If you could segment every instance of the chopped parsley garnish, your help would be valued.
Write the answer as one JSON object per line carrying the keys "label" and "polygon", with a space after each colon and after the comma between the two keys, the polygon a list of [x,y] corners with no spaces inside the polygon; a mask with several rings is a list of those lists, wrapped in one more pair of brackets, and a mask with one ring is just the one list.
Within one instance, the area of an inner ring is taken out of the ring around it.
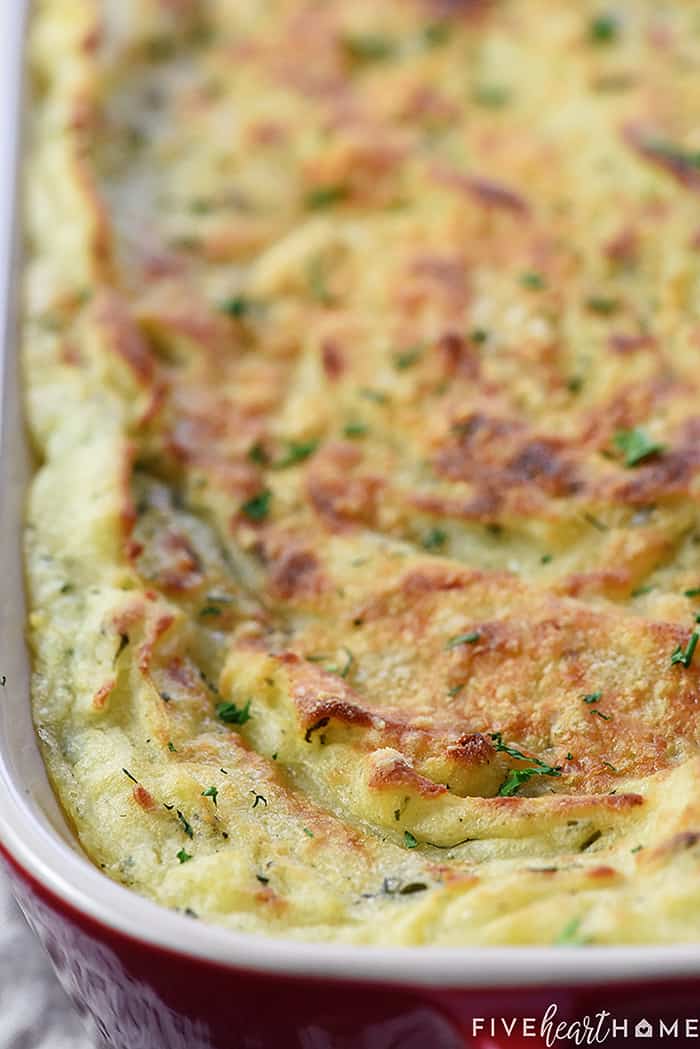
{"label": "chopped parsley garnish", "polygon": [[631,854],[635,854],[642,850],[644,846],[640,845],[636,845],[633,849],[630,850]]}
{"label": "chopped parsley garnish", "polygon": [[398,370],[405,370],[413,366],[422,358],[422,347],[413,347],[394,354],[393,361],[394,367]]}
{"label": "chopped parsley garnish", "polygon": [[571,752],[567,752],[566,756],[566,760],[569,761],[575,760],[574,759],[573,755]]}
{"label": "chopped parsley garnish", "polygon": [[190,854],[184,849],[180,849],[176,855],[181,865],[185,863],[193,858],[191,854]]}
{"label": "chopped parsley garnish", "polygon": [[666,161],[668,165],[683,169],[700,169],[700,151],[692,151],[670,142],[659,140],[647,140],[643,145],[644,151],[662,161]]}
{"label": "chopped parsley garnish", "polygon": [[645,584],[633,590],[631,594],[632,597],[644,596],[654,590],[655,588],[654,584]]}
{"label": "chopped parsley garnish", "polygon": [[358,390],[359,395],[378,404],[386,404],[389,398],[387,394],[383,391],[367,387],[363,387]]}
{"label": "chopped parsley garnish", "polygon": [[222,302],[220,308],[221,312],[238,319],[242,318],[251,312],[254,306],[252,300],[242,295],[235,295]]}
{"label": "chopped parsley garnish", "polygon": [[504,752],[511,757],[531,763],[531,767],[516,770],[511,769],[497,793],[501,796],[511,796],[516,793],[520,786],[536,775],[561,776],[561,768],[549,765],[537,758],[530,757],[511,745],[504,743],[501,732],[490,733],[490,738],[496,751]]}
{"label": "chopped parsley garnish", "polygon": [[609,530],[608,526],[593,514],[585,511],[582,515],[584,520],[597,530],[601,532],[605,532]]}
{"label": "chopped parsley garnish", "polygon": [[608,44],[613,42],[617,39],[619,31],[619,21],[612,13],[601,13],[590,22],[588,32],[589,40],[595,44]]}
{"label": "chopped parsley garnish", "polygon": [[440,549],[444,546],[448,539],[447,533],[442,529],[438,527],[434,527],[425,533],[421,541],[423,548],[427,550],[435,550]]}
{"label": "chopped parsley garnish", "polygon": [[566,924],[559,935],[554,942],[554,945],[561,946],[578,946],[585,942],[579,935],[579,931],[583,920],[579,917],[575,917]]}
{"label": "chopped parsley garnish", "polygon": [[553,555],[548,553],[542,555],[540,559],[540,563],[544,565],[550,563],[553,559]]}
{"label": "chopped parsley garnish", "polygon": [[269,458],[264,448],[259,441],[252,445],[248,452],[248,459],[258,465],[263,466],[267,465],[269,461]]}
{"label": "chopped parsley garnish", "polygon": [[477,328],[472,330],[469,337],[474,342],[478,344],[484,344],[488,339],[488,333],[485,329]]}
{"label": "chopped parsley garnish", "polygon": [[451,25],[447,22],[434,22],[425,26],[422,32],[422,37],[424,42],[427,47],[434,47],[441,46],[448,42],[451,32]]}
{"label": "chopped parsley garnish", "polygon": [[216,710],[218,717],[227,724],[244,725],[251,717],[250,711],[251,703],[249,699],[243,707],[239,707],[235,704],[231,702],[218,704]]}
{"label": "chopped parsley garnish", "polygon": [[572,376],[567,381],[567,390],[573,394],[578,394],[581,390],[583,386],[583,378],[580,376]]}
{"label": "chopped parsley garnish", "polygon": [[218,788],[215,786],[211,786],[204,790],[201,795],[203,797],[211,797],[213,803],[215,807],[217,806]]}
{"label": "chopped parsley garnish", "polygon": [[594,709],[590,712],[596,716],[603,720],[607,721],[611,720],[611,715],[607,715],[603,713],[598,709]]}
{"label": "chopped parsley garnish", "polygon": [[168,742],[168,750],[172,752],[176,752],[176,748],[172,740],[171,740],[169,741]]}
{"label": "chopped parsley garnish", "polygon": [[242,513],[252,521],[259,522],[265,519],[269,512],[271,493],[269,490],[263,490],[243,504],[241,508]]}
{"label": "chopped parsley garnish", "polygon": [[700,587],[695,587],[686,590],[683,592],[685,597],[691,598],[695,597],[700,596]]}
{"label": "chopped parsley garnish", "polygon": [[604,316],[608,316],[614,313],[619,307],[619,300],[602,296],[593,295],[586,300],[586,305],[589,310],[593,312]]}
{"label": "chopped parsley garnish", "polygon": [[620,430],[614,436],[613,441],[616,447],[624,456],[624,465],[629,468],[634,466],[655,455],[659,454],[665,450],[665,446],[653,440],[642,428],[635,427],[629,430]]}
{"label": "chopped parsley garnish", "polygon": [[460,683],[448,689],[448,696],[452,697],[452,698],[459,694],[463,689],[466,685],[464,683]]}
{"label": "chopped parsley garnish", "polygon": [[314,838],[314,834],[309,828],[305,827],[303,829],[304,834],[310,838]]}
{"label": "chopped parsley garnish", "polygon": [[414,835],[410,831],[406,830],[403,837],[405,847],[408,849],[413,849],[418,846],[418,842]]}
{"label": "chopped parsley garnish", "polygon": [[218,616],[221,614],[221,610],[218,606],[209,604],[205,606],[201,609],[199,613],[200,617]]}
{"label": "chopped parsley garnish", "polygon": [[138,784],[139,781],[134,777],[128,769],[124,768],[122,768],[122,772],[131,780],[135,783]]}
{"label": "chopped parsley garnish", "polygon": [[120,640],[119,645],[116,652],[113,660],[113,664],[117,665],[116,664],[120,656],[125,649],[129,643],[129,636],[123,632],[120,636]]}
{"label": "chopped parsley garnish", "polygon": [[410,882],[399,889],[399,895],[411,895],[415,893],[424,891],[428,889],[428,884],[421,882]]}
{"label": "chopped parsley garnish", "polygon": [[324,306],[330,306],[333,302],[333,297],[328,288],[323,259],[319,254],[309,261],[307,272],[308,286],[311,297]]}
{"label": "chopped parsley garnish", "polygon": [[451,637],[446,643],[446,649],[453,649],[462,645],[463,644],[473,644],[479,641],[482,635],[477,631],[473,631]]}
{"label": "chopped parsley garnish", "polygon": [[700,634],[696,631],[693,631],[688,641],[685,649],[682,649],[680,645],[677,645],[671,657],[671,665],[679,663],[685,667],[689,667],[692,661],[695,649],[700,638]]}
{"label": "chopped parsley garnish", "polygon": [[191,825],[181,811],[178,808],[176,811],[177,817],[181,824],[185,833],[189,838],[193,838],[193,830]]}
{"label": "chopped parsley garnish", "polygon": [[362,437],[366,435],[368,431],[368,428],[366,424],[358,422],[350,422],[345,425],[343,432],[344,436],[351,439]]}
{"label": "chopped parsley garnish", "polygon": [[544,277],[540,274],[534,271],[522,273],[519,279],[521,285],[526,288],[532,290],[541,290],[545,288],[546,284]]}
{"label": "chopped parsley garnish", "polygon": [[347,677],[354,663],[354,655],[347,647],[343,647],[343,651],[345,655],[345,662],[343,666],[339,668],[335,666],[332,668],[327,668],[332,672],[339,674],[343,678]]}
{"label": "chopped parsley garnish", "polygon": [[593,693],[583,695],[582,699],[584,703],[588,704],[592,704],[596,703],[600,700],[602,696],[602,692],[598,691]]}
{"label": "chopped parsley garnish", "polygon": [[304,201],[306,209],[316,210],[330,207],[345,200],[348,195],[348,187],[342,184],[329,184],[315,187],[308,192]]}
{"label": "chopped parsley garnish", "polygon": [[344,48],[348,56],[355,61],[366,63],[370,62],[385,61],[393,57],[396,49],[392,40],[385,36],[378,34],[356,34],[347,36],[343,40]]}
{"label": "chopped parsley garnish", "polygon": [[497,794],[500,796],[507,797],[513,796],[523,784],[536,775],[560,775],[559,771],[546,772],[541,769],[536,767],[522,769],[510,769]]}
{"label": "chopped parsley garnish", "polygon": [[319,443],[318,439],[310,439],[302,442],[290,441],[286,451],[282,458],[274,463],[275,469],[282,469],[302,462],[311,456],[317,450]]}
{"label": "chopped parsley garnish", "polygon": [[477,85],[473,90],[472,97],[474,102],[481,106],[491,108],[500,108],[506,105],[510,101],[511,93],[509,89],[501,85],[494,84],[490,85]]}

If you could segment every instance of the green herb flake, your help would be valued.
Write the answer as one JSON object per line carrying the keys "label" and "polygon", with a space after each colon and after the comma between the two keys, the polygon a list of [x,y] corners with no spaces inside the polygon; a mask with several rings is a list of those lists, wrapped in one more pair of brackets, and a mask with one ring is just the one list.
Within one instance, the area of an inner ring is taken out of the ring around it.
{"label": "green herb flake", "polygon": [[511,796],[515,794],[520,786],[536,775],[561,776],[561,771],[560,767],[551,766],[537,758],[530,757],[511,745],[503,741],[501,732],[490,733],[490,738],[496,751],[503,752],[516,759],[529,762],[531,766],[524,769],[510,770],[498,792],[499,796]]}
{"label": "green herb flake", "polygon": [[377,404],[386,404],[389,399],[387,394],[385,392],[371,388],[364,387],[357,390],[360,396]]}
{"label": "green herb flake", "polygon": [[473,90],[472,97],[474,102],[483,107],[497,109],[502,108],[507,105],[511,98],[511,91],[505,86],[494,84],[484,84],[476,86]]}
{"label": "green herb flake", "polygon": [[305,207],[310,210],[318,210],[331,207],[345,200],[348,195],[348,187],[342,184],[329,184],[316,186],[307,193],[304,199]]}
{"label": "green herb flake", "polygon": [[522,286],[530,290],[543,290],[546,286],[546,282],[543,276],[539,273],[532,271],[520,274],[519,281]]}
{"label": "green herb flake", "polygon": [[172,740],[171,740],[169,741],[168,742],[168,750],[173,753],[176,752],[176,748]]}
{"label": "green herb flake", "polygon": [[633,854],[633,855],[639,852],[643,849],[643,845],[638,845],[629,851]]}
{"label": "green herb flake", "polygon": [[268,464],[269,458],[264,448],[260,442],[257,442],[252,445],[248,452],[248,459],[257,465],[264,466]]}
{"label": "green herb flake", "polygon": [[181,824],[185,833],[189,838],[193,838],[193,830],[191,825],[187,819],[181,811],[178,808],[176,811],[177,817]]}
{"label": "green herb flake", "polygon": [[221,614],[221,610],[218,606],[210,604],[205,606],[200,610],[199,615],[201,617],[207,617],[218,616]]}
{"label": "green herb flake", "polygon": [[329,306],[333,304],[333,296],[328,288],[323,259],[319,254],[310,260],[307,269],[307,276],[309,293],[313,299],[322,305]]}
{"label": "green herb flake", "polygon": [[611,715],[604,714],[604,713],[597,709],[593,709],[590,713],[605,721],[609,721],[612,719]]}
{"label": "green herb flake", "polygon": [[460,683],[448,689],[448,696],[453,698],[461,692],[465,686],[465,683]]}
{"label": "green herb flake", "polygon": [[618,299],[610,298],[604,296],[592,295],[586,301],[586,307],[592,312],[604,316],[609,316],[615,313],[618,309],[620,304]]}
{"label": "green herb flake", "polygon": [[554,942],[554,946],[578,946],[584,944],[586,941],[580,937],[579,932],[582,922],[581,917],[574,917],[564,927]]}
{"label": "green herb flake", "polygon": [[446,643],[445,648],[450,650],[465,644],[473,644],[479,641],[481,637],[480,631],[473,631],[451,637]]}
{"label": "green herb flake", "polygon": [[250,698],[243,707],[239,707],[235,704],[231,702],[218,704],[216,709],[217,715],[221,720],[227,724],[244,725],[251,717],[250,711],[251,703]]}
{"label": "green herb flake", "polygon": [[618,37],[620,27],[618,19],[612,13],[601,13],[592,19],[588,28],[588,35],[589,39],[593,44],[600,45],[609,44],[615,42]]}
{"label": "green herb flake", "polygon": [[351,439],[355,439],[363,437],[368,433],[368,427],[366,424],[359,422],[349,422],[344,426],[343,433],[344,436]]}
{"label": "green herb flake", "polygon": [[234,318],[239,319],[251,313],[254,308],[254,303],[248,297],[239,294],[231,297],[223,301],[220,305],[220,311]]}
{"label": "green herb flake", "polygon": [[421,538],[421,544],[425,550],[437,550],[443,548],[448,539],[447,533],[442,529],[438,527],[433,527]]}
{"label": "green herb flake", "polygon": [[602,696],[602,692],[598,691],[593,693],[583,695],[582,698],[584,703],[588,704],[592,704],[596,703],[600,700]]}
{"label": "green herb flake", "polygon": [[183,848],[178,851],[176,855],[178,860],[179,860],[180,864],[183,864],[194,858]]}
{"label": "green herb flake", "polygon": [[685,597],[691,598],[695,597],[700,596],[700,587],[695,587],[686,590],[683,592]]}
{"label": "green herb flake", "polygon": [[283,457],[274,463],[275,469],[283,469],[301,463],[314,454],[318,447],[319,443],[318,439],[310,439],[306,441],[290,441]]}
{"label": "green herb flake", "polygon": [[403,836],[404,844],[407,849],[413,849],[418,846],[418,842],[414,835],[410,831],[406,830]]}
{"label": "green herb flake", "polygon": [[398,370],[406,370],[414,366],[421,359],[423,351],[421,347],[414,347],[395,353],[393,359],[394,367]]}
{"label": "green herb flake", "polygon": [[263,490],[243,504],[241,508],[241,512],[252,521],[259,522],[264,520],[268,515],[270,506],[271,494],[270,490]]}
{"label": "green herb flake", "polygon": [[553,555],[548,553],[542,555],[540,559],[540,563],[544,565],[551,563],[553,559]]}
{"label": "green herb flake", "polygon": [[515,795],[521,786],[526,783],[534,776],[544,774],[541,769],[535,767],[523,769],[510,769],[498,792],[498,796],[509,797]]}
{"label": "green herb flake", "polygon": [[688,641],[685,649],[682,649],[680,645],[677,645],[671,657],[671,665],[679,663],[688,668],[692,661],[693,657],[700,635],[697,631],[693,631]]}
{"label": "green herb flake", "polygon": [[394,57],[396,50],[394,42],[384,35],[366,33],[368,34],[355,34],[346,36],[343,40],[343,46],[348,57],[357,62],[368,63],[385,61]]}
{"label": "green herb flake", "polygon": [[436,22],[427,24],[423,29],[422,34],[423,41],[426,47],[431,48],[442,46],[448,42],[451,34],[451,25],[447,22]]}
{"label": "green herb flake", "polygon": [[216,786],[210,786],[202,792],[201,797],[210,797],[215,807],[217,807],[218,789]]}
{"label": "green herb flake", "polygon": [[314,838],[315,836],[313,832],[308,828],[304,826],[303,831],[306,836],[310,838]]}
{"label": "green herb flake", "polygon": [[614,435],[613,442],[617,450],[624,455],[624,465],[628,468],[633,467],[651,457],[661,453],[665,450],[665,445],[655,441],[640,427],[635,427],[629,430],[620,430]]}

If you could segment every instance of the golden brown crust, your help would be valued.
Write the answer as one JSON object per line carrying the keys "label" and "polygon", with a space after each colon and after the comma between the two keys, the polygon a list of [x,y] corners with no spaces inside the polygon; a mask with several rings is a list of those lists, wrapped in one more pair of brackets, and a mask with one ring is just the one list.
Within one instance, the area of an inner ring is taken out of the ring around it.
{"label": "golden brown crust", "polygon": [[697,938],[700,650],[696,653],[700,463],[697,189],[700,185],[690,66],[697,47],[684,4],[668,3],[662,28],[652,5],[622,0],[614,15],[556,0],[402,0],[128,3],[116,19],[116,0],[42,0],[34,27],[31,59],[38,89],[29,180],[26,354],[30,423],[43,462],[32,489],[28,547],[36,669],[35,714],[53,780],[87,850],[113,876],[161,900],[236,927],[361,942],[550,943],[573,919],[592,943]]}

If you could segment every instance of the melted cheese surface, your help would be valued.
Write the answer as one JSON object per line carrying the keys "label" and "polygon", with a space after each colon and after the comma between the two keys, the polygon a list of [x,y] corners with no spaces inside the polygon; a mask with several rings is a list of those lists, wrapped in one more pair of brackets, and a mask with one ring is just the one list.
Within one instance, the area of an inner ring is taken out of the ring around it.
{"label": "melted cheese surface", "polygon": [[25,366],[29,423],[39,458],[26,524],[36,725],[54,787],[86,853],[110,876],[163,904],[242,931],[357,943],[442,944],[693,942],[700,931],[700,661],[695,626],[700,608],[700,370],[700,131],[697,124],[700,19],[692,4],[621,0],[611,10],[562,0],[40,0],[34,17],[29,54],[34,93],[27,172]]}

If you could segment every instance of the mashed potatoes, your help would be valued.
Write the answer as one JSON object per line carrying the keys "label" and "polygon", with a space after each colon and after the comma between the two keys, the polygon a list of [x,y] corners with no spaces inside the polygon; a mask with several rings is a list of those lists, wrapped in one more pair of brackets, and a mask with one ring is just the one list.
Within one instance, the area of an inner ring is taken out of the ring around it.
{"label": "mashed potatoes", "polygon": [[355,943],[444,944],[614,943],[695,941],[700,933],[700,654],[695,624],[700,608],[700,224],[700,135],[696,115],[700,22],[693,4],[622,0],[609,8],[560,0],[206,0],[44,0],[36,5],[29,54],[34,95],[29,132],[24,353],[29,421],[39,457],[26,524],[36,724],[55,789],[86,853],[111,877],[167,906],[240,930]]}

